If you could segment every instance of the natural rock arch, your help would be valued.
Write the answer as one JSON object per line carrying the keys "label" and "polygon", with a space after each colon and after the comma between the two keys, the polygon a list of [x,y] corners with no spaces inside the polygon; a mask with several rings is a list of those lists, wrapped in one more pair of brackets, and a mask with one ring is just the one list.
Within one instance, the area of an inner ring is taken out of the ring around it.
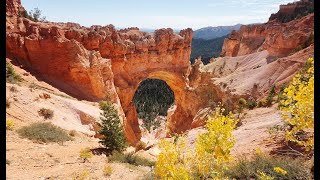
{"label": "natural rock arch", "polygon": [[118,93],[122,108],[124,112],[126,119],[124,122],[125,132],[127,132],[127,137],[130,142],[137,142],[141,137],[141,132],[139,128],[138,119],[136,109],[134,104],[132,101],[134,95],[137,89],[142,81],[148,78],[153,79],[159,79],[165,81],[174,93],[175,95],[175,100],[176,108],[174,112],[168,113],[167,118],[167,128],[172,132],[177,132],[173,125],[180,120],[176,119],[185,119],[184,125],[179,126],[180,131],[182,131],[183,126],[188,127],[191,125],[191,121],[187,122],[188,114],[185,108],[185,99],[186,94],[185,90],[186,86],[186,80],[178,73],[171,72],[165,71],[154,71],[146,74],[146,76],[130,82],[131,86],[125,87],[120,88],[116,86],[117,93]]}

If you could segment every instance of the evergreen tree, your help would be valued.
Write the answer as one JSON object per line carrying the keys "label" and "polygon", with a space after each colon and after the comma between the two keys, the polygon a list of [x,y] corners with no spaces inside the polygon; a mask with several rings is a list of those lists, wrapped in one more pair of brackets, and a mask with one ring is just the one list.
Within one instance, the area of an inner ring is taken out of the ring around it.
{"label": "evergreen tree", "polygon": [[103,102],[100,102],[100,109],[103,110],[103,111],[100,118],[102,122],[102,127],[100,131],[100,134],[104,136],[100,141],[100,143],[104,145],[107,149],[113,151],[113,150],[122,151],[127,147],[127,143],[124,134],[123,130],[118,113],[114,106],[113,106],[112,102],[108,101],[107,103]]}

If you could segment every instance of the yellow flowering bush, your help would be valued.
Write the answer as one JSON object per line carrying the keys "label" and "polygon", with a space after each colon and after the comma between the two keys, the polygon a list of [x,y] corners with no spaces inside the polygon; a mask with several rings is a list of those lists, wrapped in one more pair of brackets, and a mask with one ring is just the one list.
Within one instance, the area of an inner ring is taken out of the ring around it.
{"label": "yellow flowering bush", "polygon": [[283,169],[279,167],[274,167],[274,171],[283,175],[286,175],[287,173],[288,172]]}
{"label": "yellow flowering bush", "polygon": [[85,148],[80,150],[79,156],[83,161],[84,162],[88,161],[91,157],[92,158],[93,155],[89,147],[87,147]]}
{"label": "yellow flowering bush", "polygon": [[7,121],[6,119],[6,129],[9,130],[13,130],[15,125],[14,126],[14,121],[12,119],[8,119]]}
{"label": "yellow flowering bush", "polygon": [[173,179],[171,180],[180,179],[205,179],[209,177],[217,179],[221,178],[222,173],[225,167],[223,164],[231,160],[230,149],[235,145],[235,140],[232,136],[232,132],[236,125],[237,121],[231,113],[227,116],[222,115],[223,109],[218,107],[214,116],[209,118],[205,127],[206,127],[207,132],[198,135],[195,144],[195,149],[193,150],[186,147],[186,138],[183,136],[179,137],[174,143],[167,140],[160,141],[161,152],[158,157],[155,167],[155,175],[161,179]]}
{"label": "yellow flowering bush", "polygon": [[226,116],[222,115],[223,110],[218,107],[213,117],[209,118],[206,125],[207,132],[199,135],[196,141],[196,156],[195,163],[197,172],[203,176],[201,177],[206,177],[210,172],[215,174],[215,176],[220,176],[219,172],[224,168],[223,163],[231,161],[230,150],[235,144],[235,140],[232,136],[232,132],[236,126],[237,121],[231,112]]}
{"label": "yellow flowering bush", "polygon": [[183,137],[178,138],[175,143],[164,139],[160,141],[159,145],[162,151],[159,155],[155,166],[155,175],[161,179],[187,179],[185,180],[191,179],[190,172],[190,165],[188,168],[187,164],[191,161],[190,157],[190,153],[187,153],[188,149],[186,149],[186,141],[185,137],[181,136]]}
{"label": "yellow flowering bush", "polygon": [[[314,144],[314,89],[314,58],[309,58],[307,64],[306,63],[307,68],[294,76],[291,83],[284,91],[285,99],[281,101],[282,106],[283,116],[285,120],[291,127],[290,129],[286,131],[286,140],[295,142],[299,145],[306,147],[306,150],[313,150]],[[301,134],[306,134],[305,138],[301,137]]]}
{"label": "yellow flowering bush", "polygon": [[273,180],[275,179],[271,176],[269,176],[265,173],[260,171],[258,171],[258,176],[257,174],[258,180]]}

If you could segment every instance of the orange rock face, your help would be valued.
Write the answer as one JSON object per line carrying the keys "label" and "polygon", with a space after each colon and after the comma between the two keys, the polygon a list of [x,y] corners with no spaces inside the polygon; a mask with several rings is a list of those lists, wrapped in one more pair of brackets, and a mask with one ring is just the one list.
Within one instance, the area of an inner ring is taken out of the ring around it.
{"label": "orange rock face", "polygon": [[[20,4],[20,1],[12,0],[7,2],[7,9],[11,15],[16,17],[12,24],[7,23],[6,42],[6,48],[7,56],[22,64],[34,74],[60,89],[80,99],[96,101],[101,100],[108,96],[119,106],[124,120],[124,127],[127,139],[134,145],[141,137],[136,110],[132,101],[134,94],[140,83],[147,78],[154,78],[164,80],[174,92],[175,96],[176,109],[168,116],[167,128],[174,133],[183,132],[191,128],[191,123],[199,108],[207,104],[207,98],[202,96],[202,91],[211,91],[209,87],[203,88],[189,85],[189,76],[191,67],[189,60],[191,51],[192,29],[181,30],[179,34],[174,33],[172,29],[159,29],[152,33],[141,32],[138,28],[132,28],[117,30],[111,25],[107,26],[93,26],[86,28],[74,23],[33,22],[25,18],[18,17],[14,9],[16,3]],[[15,28],[7,28],[11,25]]]}
{"label": "orange rock face", "polygon": [[298,46],[306,44],[312,37],[314,33],[314,13],[306,16],[299,19],[294,20],[287,23],[280,23],[275,20],[259,25],[249,25],[241,26],[240,31],[233,31],[225,40],[222,49],[221,56],[239,56],[249,54],[263,50],[267,50],[271,55],[278,56],[282,56],[287,55],[294,51]]}

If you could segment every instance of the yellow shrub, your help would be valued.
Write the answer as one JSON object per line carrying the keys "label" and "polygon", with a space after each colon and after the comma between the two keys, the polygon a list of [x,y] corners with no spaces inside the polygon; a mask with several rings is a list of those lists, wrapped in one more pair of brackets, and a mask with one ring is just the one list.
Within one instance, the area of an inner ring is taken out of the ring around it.
{"label": "yellow shrub", "polygon": [[160,141],[159,145],[162,151],[159,155],[155,166],[155,175],[161,179],[190,179],[189,169],[188,169],[186,165],[190,160],[189,153],[185,151],[186,149],[186,142],[185,137],[181,137],[177,139],[176,143],[174,143],[164,139]]}
{"label": "yellow shrub", "polygon": [[105,165],[103,171],[103,172],[105,176],[110,176],[112,174],[113,170],[111,166],[109,165]]}
{"label": "yellow shrub", "polygon": [[274,167],[274,171],[281,174],[286,175],[287,173],[288,172],[283,169],[279,167]]}
{"label": "yellow shrub", "polygon": [[9,130],[13,130],[15,125],[14,124],[13,120],[12,119],[8,119],[7,121],[6,119],[6,129]]}
{"label": "yellow shrub", "polygon": [[237,121],[234,117],[232,113],[226,116],[222,115],[222,110],[218,107],[216,111],[214,116],[209,118],[206,125],[207,132],[199,135],[196,141],[196,157],[194,161],[196,166],[197,173],[201,174],[205,178],[210,172],[216,174],[214,175],[219,177],[224,167],[224,163],[231,161],[230,150],[235,145],[235,140],[232,136],[232,132],[236,125]]}
{"label": "yellow shrub", "polygon": [[86,147],[88,148],[81,149],[80,151],[80,155],[79,155],[82,160],[83,158],[84,163],[85,162],[91,158],[92,158],[93,155],[90,149],[91,148]]}
{"label": "yellow shrub", "polygon": [[275,179],[271,176],[269,176],[263,172],[258,171],[258,176],[257,174],[258,180],[273,180]]}
{"label": "yellow shrub", "polygon": [[[299,145],[306,147],[307,150],[313,150],[314,144],[314,82],[314,58],[309,58],[307,63],[310,67],[303,72],[303,71],[299,73],[293,78],[291,83],[284,91],[285,100],[281,100],[282,106],[283,116],[285,120],[292,128],[286,131],[286,140],[295,142]],[[308,138],[302,139],[298,137],[301,132],[308,134]]]}
{"label": "yellow shrub", "polygon": [[76,172],[72,174],[72,180],[83,180],[87,179],[90,174],[90,172],[89,171],[85,169],[86,170],[84,170],[81,172]]}
{"label": "yellow shrub", "polygon": [[214,116],[208,119],[206,127],[207,132],[198,135],[195,145],[195,150],[193,151],[186,147],[186,140],[184,136],[179,137],[174,143],[167,140],[162,140],[159,145],[162,150],[158,157],[155,167],[155,175],[161,179],[204,179],[210,177],[219,178],[224,168],[224,163],[231,160],[230,149],[234,146],[235,142],[234,138],[232,138],[232,134],[237,122],[231,113],[226,116],[222,116],[222,110],[218,107]]}

